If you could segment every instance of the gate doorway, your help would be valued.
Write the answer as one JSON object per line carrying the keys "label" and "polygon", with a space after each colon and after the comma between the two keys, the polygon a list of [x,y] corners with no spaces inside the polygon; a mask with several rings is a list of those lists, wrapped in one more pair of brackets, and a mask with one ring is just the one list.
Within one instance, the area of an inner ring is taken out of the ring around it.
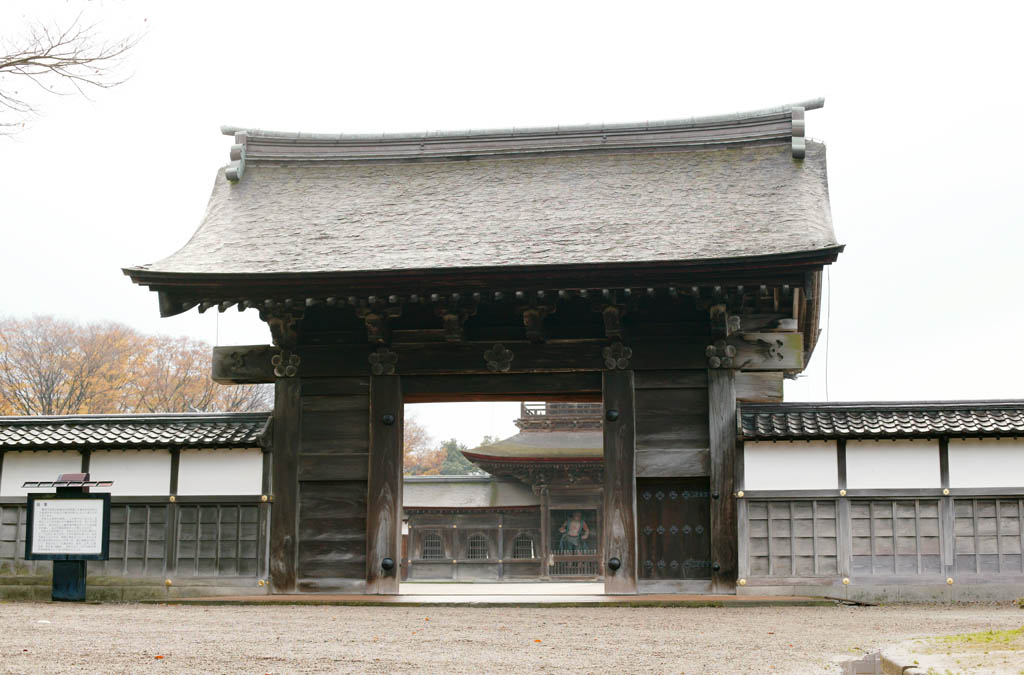
{"label": "gate doorway", "polygon": [[602,541],[603,441],[600,403],[592,401],[533,401],[510,403],[482,402],[432,403],[405,407],[405,430],[401,578],[406,584],[399,592],[417,594],[439,583],[463,582],[480,586],[512,582],[519,587],[509,592],[565,594],[572,584],[585,584],[580,593],[595,594],[595,584],[603,589]]}
{"label": "gate doorway", "polygon": [[[401,593],[415,592],[416,586],[440,582],[505,583],[545,583],[556,594],[565,594],[565,583],[587,584],[583,592],[593,594],[602,581],[603,461],[602,405],[591,392],[556,397],[583,399],[516,402],[504,428],[513,433],[495,434],[488,431],[481,444],[434,441],[427,452],[407,453],[404,483],[402,581],[409,584]],[[459,421],[493,418],[496,406],[509,404],[459,403],[463,413],[439,431],[429,417],[437,406],[408,405],[405,416],[413,438],[421,441],[425,430],[432,436],[458,436]],[[410,470],[410,454],[422,456],[434,456]],[[450,470],[437,471],[441,459]],[[442,445],[444,458],[436,456]],[[450,471],[461,464],[461,473]]]}

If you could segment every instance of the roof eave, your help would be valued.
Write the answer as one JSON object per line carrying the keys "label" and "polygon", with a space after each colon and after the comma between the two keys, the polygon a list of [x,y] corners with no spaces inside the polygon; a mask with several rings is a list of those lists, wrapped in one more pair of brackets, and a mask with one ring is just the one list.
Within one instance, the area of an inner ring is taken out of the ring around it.
{"label": "roof eave", "polygon": [[487,267],[415,268],[406,269],[269,273],[204,273],[159,271],[139,267],[123,268],[122,272],[135,283],[161,293],[161,316],[172,316],[187,310],[181,306],[186,302],[237,300],[249,293],[256,293],[258,297],[285,297],[295,294],[335,291],[388,293],[471,288],[475,290],[504,289],[514,286],[526,288],[560,288],[652,285],[660,282],[680,284],[701,281],[721,283],[727,274],[748,282],[767,275],[795,274],[833,263],[846,246],[836,244],[818,249],[771,254],[691,260],[498,266]]}

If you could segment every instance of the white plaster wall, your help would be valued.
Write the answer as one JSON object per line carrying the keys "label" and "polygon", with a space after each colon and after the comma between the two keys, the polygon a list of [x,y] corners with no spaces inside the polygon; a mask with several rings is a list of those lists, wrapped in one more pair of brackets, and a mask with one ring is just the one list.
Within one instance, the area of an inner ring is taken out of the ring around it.
{"label": "white plaster wall", "polygon": [[941,488],[938,441],[933,439],[920,440],[848,441],[846,447],[847,469],[847,487],[853,489]]}
{"label": "white plaster wall", "polygon": [[0,479],[0,496],[23,496],[29,494],[28,490],[22,489],[21,485],[26,481],[54,481],[63,473],[81,473],[81,455],[77,450],[67,451],[9,451],[4,453],[2,472]]}
{"label": "white plaster wall", "polygon": [[259,495],[262,491],[262,450],[258,448],[247,449],[222,449],[182,450],[180,454],[178,489],[178,495]]}
{"label": "white plaster wall", "polygon": [[744,490],[765,490],[838,489],[838,462],[835,441],[812,441],[808,442],[744,442]]}
{"label": "white plaster wall", "polygon": [[108,492],[117,496],[156,496],[169,494],[171,459],[170,450],[96,450],[91,453],[90,462],[90,477],[94,480],[114,480],[113,488],[92,488],[91,492]]}
{"label": "white plaster wall", "polygon": [[533,493],[531,489],[518,481],[504,481],[499,479],[494,481],[438,482],[406,480],[403,486],[403,505],[411,507],[451,506],[472,507],[534,505],[539,504],[539,497]]}
{"label": "white plaster wall", "polygon": [[993,487],[1024,487],[1024,439],[949,439],[949,450],[950,486],[962,488]]}

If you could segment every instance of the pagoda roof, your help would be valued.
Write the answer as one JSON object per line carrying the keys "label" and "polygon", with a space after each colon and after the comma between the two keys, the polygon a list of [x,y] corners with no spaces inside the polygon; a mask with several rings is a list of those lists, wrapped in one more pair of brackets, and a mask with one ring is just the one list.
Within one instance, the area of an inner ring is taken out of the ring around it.
{"label": "pagoda roof", "polygon": [[562,461],[577,460],[584,461],[603,460],[603,431],[523,431],[516,435],[489,445],[481,446],[462,454],[472,461],[501,460],[539,460]]}
{"label": "pagoda roof", "polygon": [[[239,287],[279,288],[300,282],[371,285],[388,290],[387,280],[420,283],[427,278],[468,278],[485,273],[531,278],[550,270],[601,272],[653,266],[670,270],[733,264],[771,266],[773,258],[802,266],[830,263],[840,251],[832,228],[824,144],[803,139],[803,111],[823,106],[821,99],[754,112],[674,121],[608,125],[382,135],[311,134],[225,128],[236,137],[232,165],[219,171],[204,219],[190,241],[177,252],[155,263],[124,269],[134,281],[173,296],[177,304],[162,302],[161,313],[173,314],[202,301],[215,303],[237,297]],[[202,289],[196,297],[183,291],[189,287]]]}

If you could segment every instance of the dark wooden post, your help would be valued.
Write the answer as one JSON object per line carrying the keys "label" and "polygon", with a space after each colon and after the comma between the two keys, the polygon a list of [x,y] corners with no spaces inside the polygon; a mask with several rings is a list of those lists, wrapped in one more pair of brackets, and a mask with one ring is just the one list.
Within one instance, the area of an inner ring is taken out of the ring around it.
{"label": "dark wooden post", "polygon": [[[605,594],[635,594],[637,590],[637,565],[635,436],[634,391],[633,370],[611,370],[603,373],[604,489],[603,493],[602,530]],[[615,559],[618,563],[617,569],[612,569]]]}
{"label": "dark wooden post", "polygon": [[177,573],[178,542],[179,538],[178,528],[179,516],[179,509],[176,501],[178,489],[181,451],[179,447],[173,447],[168,450],[171,457],[169,487],[169,498],[165,523],[165,574],[167,578],[173,578]]}
{"label": "dark wooden post", "polygon": [[718,593],[735,593],[738,563],[737,538],[737,515],[735,491],[736,415],[735,374],[732,369],[708,369],[711,514],[712,591]]}
{"label": "dark wooden post", "polygon": [[551,536],[550,529],[550,498],[548,486],[542,484],[539,488],[540,504],[539,510],[540,518],[540,540],[538,549],[541,561],[541,577],[546,579],[550,577],[550,568],[549,564]]}
{"label": "dark wooden post", "polygon": [[272,591],[279,593],[295,592],[296,585],[297,548],[298,530],[297,520],[298,486],[297,464],[301,424],[301,382],[297,377],[278,378],[275,384],[275,404],[274,409],[272,473],[273,506],[271,512],[270,557],[270,574]]}
{"label": "dark wooden post", "polygon": [[[940,541],[942,545],[940,556],[943,573],[947,578],[955,578],[955,528],[955,505],[953,497],[947,495],[939,500]],[[949,442],[948,437],[940,437],[939,442],[940,476],[941,487],[947,492],[950,486],[949,459],[948,448]]]}
{"label": "dark wooden post", "polygon": [[837,501],[837,549],[838,563],[837,570],[841,578],[850,578],[852,571],[852,550],[850,504],[850,499],[844,495],[847,485],[846,439],[837,439],[836,443],[837,451],[838,487],[841,493]]}
{"label": "dark wooden post", "polygon": [[382,375],[370,377],[370,392],[369,421],[370,435],[367,498],[367,518],[366,593],[371,594],[397,594],[399,590],[399,562],[401,549],[401,527],[403,452],[403,401],[399,375]]}

